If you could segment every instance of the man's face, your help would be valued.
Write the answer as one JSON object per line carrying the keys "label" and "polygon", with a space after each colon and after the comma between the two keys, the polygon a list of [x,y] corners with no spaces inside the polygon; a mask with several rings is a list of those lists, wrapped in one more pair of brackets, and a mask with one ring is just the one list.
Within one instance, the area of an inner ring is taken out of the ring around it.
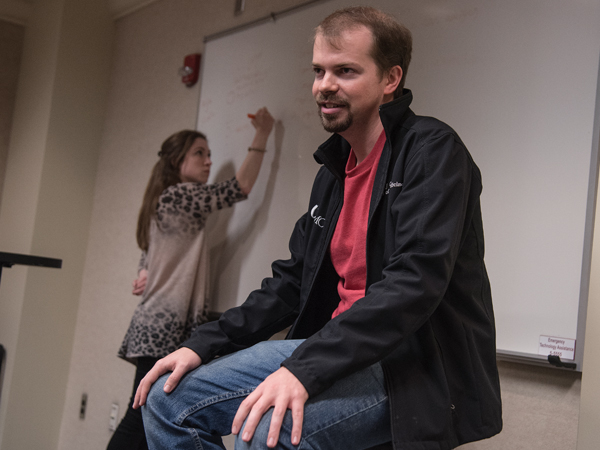
{"label": "man's face", "polygon": [[315,75],[312,92],[318,106],[322,123],[326,131],[339,133],[343,136],[347,132],[352,132],[366,129],[379,120],[378,108],[384,101],[385,95],[386,77],[382,77],[370,53],[373,40],[371,31],[363,26],[342,32],[336,42],[336,48],[331,45],[329,41],[320,34],[316,35],[313,51],[313,67]]}

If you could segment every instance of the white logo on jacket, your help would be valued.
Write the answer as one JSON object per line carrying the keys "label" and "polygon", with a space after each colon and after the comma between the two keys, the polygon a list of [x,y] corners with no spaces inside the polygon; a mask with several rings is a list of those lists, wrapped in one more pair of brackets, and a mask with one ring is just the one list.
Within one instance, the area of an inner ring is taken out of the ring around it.
{"label": "white logo on jacket", "polygon": [[400,182],[389,182],[386,188],[385,192],[386,196],[390,191],[391,190],[389,189],[402,187],[402,183]]}
{"label": "white logo on jacket", "polygon": [[321,228],[323,228],[324,227],[323,223],[325,220],[325,218],[321,216],[316,216],[316,212],[318,208],[318,205],[316,205],[312,208],[311,213],[311,217],[312,217],[315,224]]}

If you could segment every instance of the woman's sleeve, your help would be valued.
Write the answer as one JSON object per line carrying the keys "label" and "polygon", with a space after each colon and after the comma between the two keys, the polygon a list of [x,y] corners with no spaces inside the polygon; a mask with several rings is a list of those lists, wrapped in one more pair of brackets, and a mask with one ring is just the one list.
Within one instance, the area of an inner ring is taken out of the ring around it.
{"label": "woman's sleeve", "polygon": [[211,202],[213,208],[220,209],[227,207],[229,207],[238,202],[249,198],[242,191],[237,179],[234,177],[230,179],[222,182],[202,186],[206,188],[210,197]]}
{"label": "woman's sleeve", "polygon": [[215,184],[181,183],[170,186],[161,194],[157,208],[157,221],[163,230],[174,227],[179,228],[186,228],[190,226],[198,229],[202,229],[208,215],[217,210],[232,206],[233,204],[246,198],[241,189],[236,179],[232,179]]}
{"label": "woman's sleeve", "polygon": [[139,274],[140,271],[144,269],[148,270],[147,269],[147,253],[144,251],[142,251],[140,259],[138,264],[138,268],[137,273]]}

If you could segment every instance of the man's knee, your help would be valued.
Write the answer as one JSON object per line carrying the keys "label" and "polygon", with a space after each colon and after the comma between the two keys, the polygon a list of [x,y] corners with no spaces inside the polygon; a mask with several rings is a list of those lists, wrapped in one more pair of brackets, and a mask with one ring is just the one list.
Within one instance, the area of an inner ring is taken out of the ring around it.
{"label": "man's knee", "polygon": [[164,406],[167,395],[164,391],[164,385],[170,373],[161,377],[153,384],[148,393],[145,406],[144,414],[150,413],[163,408]]}
{"label": "man's knee", "polygon": [[[270,423],[272,415],[272,408],[264,414],[256,428],[252,439],[248,442],[243,441],[242,437],[244,433],[246,422],[244,422],[243,426],[236,438],[235,445],[236,450],[251,450],[258,449],[262,450],[266,448],[266,444],[268,439],[268,435],[270,427]],[[283,434],[286,432],[282,430]],[[279,437],[283,439],[283,436]]]}

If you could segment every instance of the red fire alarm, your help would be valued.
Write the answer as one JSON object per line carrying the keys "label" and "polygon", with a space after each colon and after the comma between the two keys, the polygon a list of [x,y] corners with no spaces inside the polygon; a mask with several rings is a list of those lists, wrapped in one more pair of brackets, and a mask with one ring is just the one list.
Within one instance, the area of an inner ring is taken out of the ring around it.
{"label": "red fire alarm", "polygon": [[182,82],[188,87],[192,86],[198,81],[200,64],[201,54],[191,54],[184,57],[184,66],[180,69],[179,73],[182,78]]}

